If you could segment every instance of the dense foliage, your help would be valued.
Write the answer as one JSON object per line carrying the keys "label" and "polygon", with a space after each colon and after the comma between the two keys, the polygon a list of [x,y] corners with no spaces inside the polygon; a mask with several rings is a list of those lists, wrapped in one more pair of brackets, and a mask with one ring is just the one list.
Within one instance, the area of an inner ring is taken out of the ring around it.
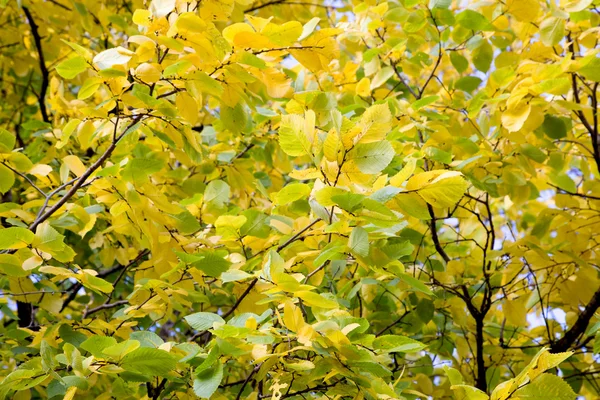
{"label": "dense foliage", "polygon": [[390,1],[240,0],[4,0],[0,2],[1,39],[0,164],[0,303],[3,323],[0,327],[0,398],[25,399],[285,399],[575,399],[600,397],[600,195],[598,107],[600,64],[599,0],[394,0]]}

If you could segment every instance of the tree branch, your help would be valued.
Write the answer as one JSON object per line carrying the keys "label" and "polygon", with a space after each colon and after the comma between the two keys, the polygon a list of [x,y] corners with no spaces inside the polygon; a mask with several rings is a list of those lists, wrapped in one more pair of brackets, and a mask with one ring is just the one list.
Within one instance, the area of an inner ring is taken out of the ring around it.
{"label": "tree branch", "polygon": [[594,294],[589,302],[579,316],[574,324],[563,336],[563,337],[551,345],[551,352],[564,352],[568,350],[585,331],[587,328],[591,319],[600,307],[600,287]]}
{"label": "tree branch", "polygon": [[28,8],[29,7],[22,7],[31,28],[31,32],[37,49],[39,65],[42,76],[42,82],[40,91],[38,98],[41,114],[44,122],[50,123],[50,119],[46,107],[45,100],[49,84],[49,72],[46,66],[41,41],[41,37],[38,30],[38,27],[33,18]]}

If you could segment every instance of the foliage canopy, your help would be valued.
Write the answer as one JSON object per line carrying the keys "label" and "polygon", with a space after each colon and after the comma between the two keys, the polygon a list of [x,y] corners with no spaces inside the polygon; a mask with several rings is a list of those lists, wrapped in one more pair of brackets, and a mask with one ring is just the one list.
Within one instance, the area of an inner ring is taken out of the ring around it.
{"label": "foliage canopy", "polygon": [[600,350],[600,139],[598,127],[598,88],[600,81],[599,0],[523,0],[487,1],[415,0],[331,2],[283,0],[106,0],[2,0],[1,11],[0,193],[1,363],[0,398],[247,399],[567,399],[600,397],[598,354]]}

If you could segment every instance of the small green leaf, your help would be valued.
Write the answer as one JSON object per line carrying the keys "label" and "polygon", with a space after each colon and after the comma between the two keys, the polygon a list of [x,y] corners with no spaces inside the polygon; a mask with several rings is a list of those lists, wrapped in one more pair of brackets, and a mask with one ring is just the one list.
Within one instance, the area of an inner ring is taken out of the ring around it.
{"label": "small green leaf", "polygon": [[82,343],[81,342],[80,348],[87,351],[96,357],[104,357],[104,352],[103,354],[104,349],[108,348],[117,344],[117,342],[115,338],[104,336],[91,336]]}
{"label": "small green leaf", "polygon": [[0,128],[0,153],[7,153],[11,152],[14,147],[16,142],[16,138],[15,135],[4,129]]}
{"label": "small green leaf", "polygon": [[381,140],[383,141],[362,144],[358,144],[349,156],[349,159],[353,160],[360,171],[366,174],[375,174],[380,172],[387,167],[393,158],[395,153],[393,148],[387,140]]}
{"label": "small green leaf", "polygon": [[550,47],[557,45],[564,37],[565,29],[565,20],[561,18],[551,17],[543,20],[540,26],[540,38],[543,44]]}
{"label": "small green leaf", "polygon": [[217,362],[216,368],[209,368],[205,369],[198,374],[194,380],[194,384],[193,389],[195,394],[201,398],[210,398],[214,393],[217,389],[221,382],[223,377],[223,363]]}
{"label": "small green leaf", "polygon": [[14,173],[8,168],[0,163],[0,193],[3,194],[7,192],[11,189],[15,182]]}
{"label": "small green leaf", "polygon": [[33,242],[35,236],[32,232],[25,228],[17,227],[9,227],[11,228],[0,229],[0,250],[13,249],[17,249],[25,247]]}
{"label": "small green leaf", "polygon": [[199,313],[192,314],[185,317],[184,318],[189,325],[196,330],[201,331],[207,330],[212,328],[215,322],[221,323],[225,323],[225,320],[217,314],[206,312],[197,312]]}
{"label": "small green leaf", "polygon": [[556,400],[574,400],[577,396],[569,384],[559,377],[553,374],[544,373],[528,384],[519,389],[514,393],[514,397],[519,399],[536,400],[545,400],[549,399]]}
{"label": "small green leaf", "polygon": [[349,238],[348,247],[351,253],[364,257],[367,257],[369,254],[369,243],[368,234],[366,230],[361,227],[355,227],[352,231]]}
{"label": "small green leaf", "polygon": [[404,353],[413,352],[419,351],[426,347],[423,343],[404,336],[394,335],[384,335],[376,338],[373,342],[373,348],[376,350],[381,350],[387,353],[400,352]]}
{"label": "small green leaf", "polygon": [[120,366],[124,369],[128,371],[139,373],[150,376],[164,376],[176,368],[176,361],[174,357],[166,351],[154,348],[146,347],[141,347],[127,354],[121,361]]}
{"label": "small green leaf", "polygon": [[86,70],[87,66],[86,60],[82,56],[78,56],[73,58],[65,60],[56,66],[56,70],[58,74],[62,77],[66,79],[72,79],[82,72]]}

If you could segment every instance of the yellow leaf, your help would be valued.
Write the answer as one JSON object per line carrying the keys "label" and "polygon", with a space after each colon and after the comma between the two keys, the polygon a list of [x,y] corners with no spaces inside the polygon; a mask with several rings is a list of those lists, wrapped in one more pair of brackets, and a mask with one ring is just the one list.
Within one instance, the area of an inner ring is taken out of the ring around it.
{"label": "yellow leaf", "polygon": [[[314,125],[314,113],[313,111],[307,111],[307,121],[301,115],[286,115],[282,116],[281,123],[279,130],[279,142],[282,149],[288,155],[297,157],[298,156],[311,154],[312,144],[309,138],[310,131],[306,132],[307,124],[311,119]],[[314,126],[313,124],[312,131],[314,133]]]}
{"label": "yellow leaf", "polygon": [[138,66],[135,71],[135,76],[142,81],[149,84],[154,83],[160,80],[161,76],[161,71],[155,65],[148,63],[143,63]]}
{"label": "yellow leaf", "polygon": [[191,124],[193,125],[197,122],[199,115],[199,108],[197,103],[195,99],[186,92],[182,92],[177,94],[176,101],[176,105],[180,115]]}
{"label": "yellow leaf", "polygon": [[416,166],[417,159],[410,158],[401,170],[395,175],[390,179],[390,184],[394,186],[399,187],[414,173]]}
{"label": "yellow leaf", "polygon": [[532,22],[536,20],[539,13],[541,9],[539,0],[507,0],[505,8],[510,14],[514,15],[517,19],[522,22]]}
{"label": "yellow leaf", "polygon": [[79,177],[80,176],[86,171],[86,167],[78,157],[73,155],[70,155],[63,158],[63,161],[74,174]]}
{"label": "yellow leaf", "polygon": [[132,20],[135,24],[143,26],[149,26],[151,22],[152,13],[148,10],[140,9],[136,9],[132,17]]}
{"label": "yellow leaf", "polygon": [[270,23],[260,32],[264,35],[272,42],[277,45],[284,47],[292,45],[300,36],[303,28],[301,24],[297,21],[289,21],[282,25],[278,25]]}
{"label": "yellow leaf", "polygon": [[357,95],[362,97],[366,97],[370,96],[371,92],[370,87],[370,79],[366,77],[364,77],[357,83],[355,91]]}
{"label": "yellow leaf", "polygon": [[407,190],[417,190],[417,193],[428,203],[436,207],[450,207],[456,204],[464,194],[468,187],[467,181],[463,178],[461,173],[457,171],[453,171],[435,170],[416,175],[407,182]]}
{"label": "yellow leaf", "polygon": [[305,324],[300,308],[296,306],[289,300],[284,304],[284,312],[283,321],[285,325],[290,331],[298,333]]}
{"label": "yellow leaf", "polygon": [[503,112],[501,117],[502,125],[510,132],[516,132],[522,128],[530,113],[531,109],[530,104],[524,104],[521,102]]}

